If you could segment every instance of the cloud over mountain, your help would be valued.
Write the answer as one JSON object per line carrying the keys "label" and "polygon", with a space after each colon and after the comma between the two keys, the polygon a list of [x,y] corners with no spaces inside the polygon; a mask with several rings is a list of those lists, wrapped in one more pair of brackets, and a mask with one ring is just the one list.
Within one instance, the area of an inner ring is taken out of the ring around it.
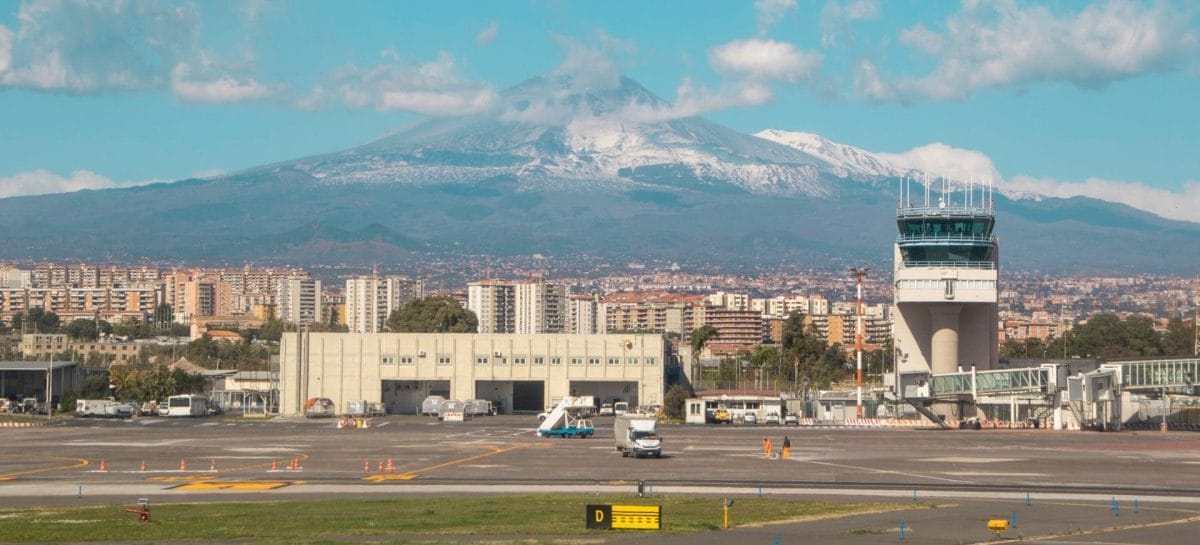
{"label": "cloud over mountain", "polygon": [[900,43],[930,57],[937,65],[927,75],[887,75],[871,60],[860,61],[855,78],[858,92],[869,99],[881,101],[960,100],[983,88],[1017,88],[1043,82],[1065,82],[1087,90],[1102,87],[1112,82],[1148,73],[1178,70],[1193,61],[1200,37],[1190,23],[1193,13],[1164,2],[1143,3],[1114,0],[1085,7],[1077,12],[1063,13],[1044,5],[1023,5],[1010,0],[991,2],[967,2],[937,30],[920,23],[901,32]]}

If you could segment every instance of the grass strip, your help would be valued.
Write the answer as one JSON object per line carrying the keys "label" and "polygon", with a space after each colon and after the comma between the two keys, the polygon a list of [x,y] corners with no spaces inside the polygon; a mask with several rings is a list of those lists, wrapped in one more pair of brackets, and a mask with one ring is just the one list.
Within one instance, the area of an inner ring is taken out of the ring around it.
{"label": "grass strip", "polygon": [[[0,510],[0,542],[143,542],[147,541],[260,539],[264,542],[310,542],[359,536],[528,536],[538,538],[585,535],[602,531],[585,529],[585,505],[592,504],[662,505],[662,531],[676,533],[716,530],[722,525],[722,498],[660,495],[656,497],[567,495],[517,495],[269,502],[151,504],[152,523],[139,523],[136,515],[124,511],[127,505],[74,507],[60,506]],[[840,516],[894,509],[895,505],[883,504],[754,498],[738,498],[730,510],[731,526],[759,524],[800,518]]]}

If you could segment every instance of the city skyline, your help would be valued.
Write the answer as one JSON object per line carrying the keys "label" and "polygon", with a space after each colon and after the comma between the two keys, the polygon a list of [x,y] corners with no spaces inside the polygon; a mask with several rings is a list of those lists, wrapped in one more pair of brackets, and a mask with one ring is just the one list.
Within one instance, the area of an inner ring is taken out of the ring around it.
{"label": "city skyline", "polygon": [[940,173],[1001,179],[1001,188],[1063,197],[1080,194],[1120,202],[1169,217],[1197,222],[1200,198],[1196,176],[1197,111],[1186,98],[1199,92],[1197,9],[1185,3],[904,3],[759,1],[752,4],[715,4],[687,10],[686,25],[679,25],[682,3],[630,4],[347,4],[331,10],[324,4],[255,2],[237,4],[24,2],[0,10],[0,112],[9,120],[0,165],[0,196],[105,188],[217,175],[272,162],[346,148],[391,133],[422,117],[487,112],[500,91],[536,75],[558,74],[603,87],[623,73],[672,103],[670,115],[701,115],[748,134],[767,129],[806,131],[882,154],[898,164]]}

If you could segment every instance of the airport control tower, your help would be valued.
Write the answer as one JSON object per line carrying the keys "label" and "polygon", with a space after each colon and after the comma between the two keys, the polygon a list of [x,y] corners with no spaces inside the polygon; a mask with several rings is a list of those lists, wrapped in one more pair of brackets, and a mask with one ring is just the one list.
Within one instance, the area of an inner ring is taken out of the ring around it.
{"label": "airport control tower", "polygon": [[[998,358],[997,318],[999,250],[993,231],[995,215],[991,184],[941,182],[938,192],[926,181],[902,180],[897,214],[898,234],[894,252],[894,340],[898,370],[943,373],[970,369],[972,365],[978,370],[996,368]],[[915,202],[911,193],[915,188],[919,202]]]}

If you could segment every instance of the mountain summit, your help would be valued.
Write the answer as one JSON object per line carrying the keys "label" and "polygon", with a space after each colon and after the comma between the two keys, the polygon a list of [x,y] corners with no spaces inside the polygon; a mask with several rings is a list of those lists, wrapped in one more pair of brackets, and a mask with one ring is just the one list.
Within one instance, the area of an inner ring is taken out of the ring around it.
{"label": "mountain summit", "polygon": [[[241,260],[295,264],[375,264],[437,262],[449,255],[588,255],[613,263],[662,260],[753,269],[783,263],[825,268],[867,263],[888,268],[895,236],[896,178],[907,174],[873,154],[811,134],[769,130],[750,136],[684,112],[626,77],[600,84],[549,75],[529,80],[500,93],[493,109],[476,115],[424,120],[386,137],[352,149],[253,168],[222,177],[112,190],[0,199],[0,259],[135,261],[142,259],[221,262]],[[1010,199],[997,193],[998,226],[1006,268],[1066,271],[1166,271],[1187,276],[1200,271],[1200,225],[1170,220],[1096,199]]]}
{"label": "mountain summit", "polygon": [[568,77],[549,76],[530,79],[501,93],[496,109],[466,117],[428,119],[380,140],[343,152],[307,158],[285,164],[324,183],[374,183],[427,184],[476,182],[497,177],[514,177],[522,190],[597,188],[631,189],[684,183],[753,193],[827,197],[835,193],[837,178],[852,178],[867,182],[896,174],[880,165],[873,169],[855,165],[848,168],[836,155],[813,153],[785,142],[747,135],[697,117],[676,117],[675,107],[629,78],[622,77],[616,87],[596,89],[578,86]]}

